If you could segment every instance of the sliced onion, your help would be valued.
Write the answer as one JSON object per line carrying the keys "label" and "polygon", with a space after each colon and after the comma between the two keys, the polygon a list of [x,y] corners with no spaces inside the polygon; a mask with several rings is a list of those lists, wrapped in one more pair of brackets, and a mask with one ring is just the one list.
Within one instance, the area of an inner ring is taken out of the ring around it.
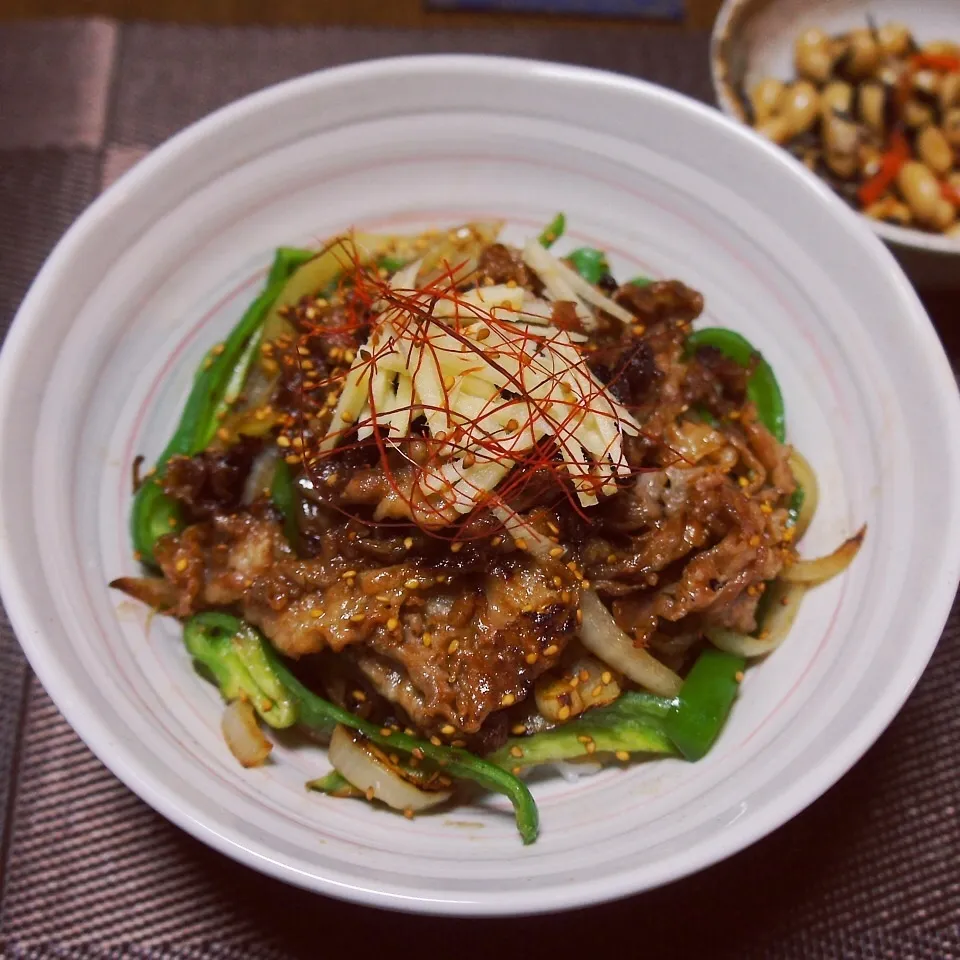
{"label": "sliced onion", "polygon": [[342,725],[338,725],[331,738],[328,755],[331,763],[351,784],[366,793],[372,790],[372,796],[393,808],[399,810],[421,811],[445,802],[453,794],[450,789],[425,789],[412,783],[401,774],[401,767],[392,764],[384,754],[362,739],[355,739],[355,735]]}
{"label": "sliced onion", "polygon": [[260,728],[254,709],[247,700],[234,700],[227,705],[222,716],[221,727],[224,738],[229,748],[238,761],[245,767],[252,767],[260,765],[265,761],[272,749],[272,744],[265,736]]}
{"label": "sliced onion", "polygon": [[579,634],[583,646],[610,666],[652,692],[665,697],[673,697],[679,692],[682,682],[679,676],[644,649],[636,647],[631,639],[617,624],[610,612],[594,591],[588,590],[581,594],[581,609],[583,616]]}
{"label": "sliced onion", "polygon": [[791,471],[798,485],[804,490],[804,500],[794,525],[795,535],[795,540],[799,540],[808,529],[818,506],[819,496],[819,488],[816,475],[806,458],[796,450],[792,450],[788,460]]}
{"label": "sliced onion", "polygon": [[799,609],[800,603],[808,588],[804,584],[788,583],[778,580],[771,584],[768,590],[768,612],[758,636],[752,636],[721,627],[712,626],[705,629],[706,637],[719,649],[735,655],[751,658],[767,655],[778,647],[789,632]]}
{"label": "sliced onion", "polygon": [[847,568],[859,551],[866,533],[866,524],[856,534],[848,539],[830,554],[816,559],[796,561],[784,569],[779,578],[790,583],[799,583],[814,585],[822,583],[841,573]]}
{"label": "sliced onion", "polygon": [[119,590],[131,596],[159,612],[168,612],[177,608],[180,602],[181,592],[176,586],[164,577],[122,577],[114,580],[108,585],[112,588]]}
{"label": "sliced onion", "polygon": [[265,446],[255,458],[252,464],[244,486],[241,502],[246,505],[250,504],[264,493],[264,491],[269,491],[276,468],[276,462],[279,457],[280,450],[274,443]]}

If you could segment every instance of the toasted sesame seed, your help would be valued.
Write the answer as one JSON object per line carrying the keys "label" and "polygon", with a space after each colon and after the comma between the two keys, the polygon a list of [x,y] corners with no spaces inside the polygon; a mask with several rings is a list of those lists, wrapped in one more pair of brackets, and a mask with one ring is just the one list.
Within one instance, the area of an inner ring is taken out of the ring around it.
{"label": "toasted sesame seed", "polygon": [[548,521],[547,524],[548,528],[554,536],[558,536],[560,532],[560,528],[552,521]]}
{"label": "toasted sesame seed", "polygon": [[761,512],[767,515],[771,514],[773,510],[772,506],[768,503],[761,503],[760,508]]}
{"label": "toasted sesame seed", "polygon": [[565,552],[565,548],[559,546],[551,548],[548,555],[554,558],[558,558],[562,556]]}
{"label": "toasted sesame seed", "polygon": [[373,801],[375,794],[373,787],[370,787],[366,790],[365,795],[367,801]]}
{"label": "toasted sesame seed", "polygon": [[177,572],[182,572],[186,570],[188,566],[188,561],[185,557],[181,557],[176,561],[175,568]]}
{"label": "toasted sesame seed", "polygon": [[750,538],[749,543],[750,546],[755,548],[761,545],[761,538],[757,535],[755,535]]}
{"label": "toasted sesame seed", "polygon": [[422,642],[423,646],[428,647],[432,646],[433,635],[429,632],[424,632],[422,636]]}
{"label": "toasted sesame seed", "polygon": [[576,612],[576,619],[578,624],[582,624],[583,620],[583,610],[578,608]]}
{"label": "toasted sesame seed", "polygon": [[580,585],[581,589],[585,590],[589,590],[591,587],[591,582],[586,579],[582,579]]}
{"label": "toasted sesame seed", "polygon": [[511,772],[515,775],[519,775],[522,771],[522,767],[518,765],[511,768]]}
{"label": "toasted sesame seed", "polygon": [[491,546],[496,547],[502,544],[503,540],[502,536],[494,536],[491,541]]}
{"label": "toasted sesame seed", "polygon": [[380,735],[384,737],[389,737],[392,735],[393,731],[390,727],[384,727],[380,729]]}
{"label": "toasted sesame seed", "polygon": [[558,719],[562,721],[566,721],[570,716],[571,712],[570,707],[565,705],[559,709],[558,714]]}
{"label": "toasted sesame seed", "polygon": [[290,454],[283,458],[287,464],[294,465],[300,463],[301,459],[298,455],[294,454]]}
{"label": "toasted sesame seed", "polygon": [[403,811],[404,817],[411,821],[414,817],[414,812],[412,808],[406,807]]}
{"label": "toasted sesame seed", "polygon": [[561,594],[561,600],[564,604],[568,604],[571,600],[571,593],[565,590]]}
{"label": "toasted sesame seed", "polygon": [[511,733],[518,736],[526,734],[527,730],[526,726],[523,724],[515,724],[511,729]]}
{"label": "toasted sesame seed", "polygon": [[744,675],[743,671],[737,671],[735,674],[735,680],[739,683],[743,681]]}
{"label": "toasted sesame seed", "polygon": [[525,659],[526,663],[532,665],[536,663],[538,659],[538,653],[533,652],[526,655]]}
{"label": "toasted sesame seed", "polygon": [[596,743],[591,740],[586,746],[586,752],[589,754],[593,754],[596,750]]}
{"label": "toasted sesame seed", "polygon": [[615,756],[618,761],[624,762],[628,762],[630,758],[630,754],[626,751],[620,750],[621,751],[616,751]]}
{"label": "toasted sesame seed", "polygon": [[571,689],[575,689],[579,686],[580,682],[580,678],[576,676],[572,676],[567,679],[567,683]]}
{"label": "toasted sesame seed", "polygon": [[399,625],[399,622],[397,618],[391,617],[386,621],[386,626],[389,631],[393,631],[397,629]]}
{"label": "toasted sesame seed", "polygon": [[601,680],[603,684],[610,684],[613,678],[611,671],[604,671],[601,675]]}
{"label": "toasted sesame seed", "polygon": [[404,587],[409,590],[416,590],[419,586],[419,582],[415,579],[412,578],[405,581]]}
{"label": "toasted sesame seed", "polygon": [[450,548],[451,552],[456,553],[460,551],[463,547],[463,543],[459,541],[454,541],[456,542],[451,543]]}
{"label": "toasted sesame seed", "polygon": [[466,741],[461,739],[455,739],[451,741],[451,745],[455,747],[466,747]]}
{"label": "toasted sesame seed", "polygon": [[391,599],[390,595],[385,593],[381,593],[376,595],[375,599],[381,603],[390,603]]}
{"label": "toasted sesame seed", "polygon": [[738,478],[738,483],[740,486],[745,488],[750,484],[746,477],[742,476]]}
{"label": "toasted sesame seed", "polygon": [[456,728],[450,724],[446,724],[441,728],[441,732],[446,736],[450,736],[456,733]]}
{"label": "toasted sesame seed", "polygon": [[411,751],[412,756],[418,760],[423,760],[425,755],[423,752],[418,746]]}
{"label": "toasted sesame seed", "polygon": [[559,648],[556,644],[552,644],[545,648],[543,652],[545,656],[553,656],[559,652]]}
{"label": "toasted sesame seed", "polygon": [[435,746],[442,746],[442,741],[435,735],[430,737],[430,742]]}
{"label": "toasted sesame seed", "polygon": [[455,653],[459,648],[459,642],[456,638],[450,642],[447,648],[447,652],[451,654]]}
{"label": "toasted sesame seed", "polygon": [[578,742],[585,744],[592,742],[592,737],[585,735],[578,735],[577,738]]}
{"label": "toasted sesame seed", "polygon": [[590,677],[589,671],[586,669],[581,669],[578,674],[579,678],[582,682],[586,682]]}
{"label": "toasted sesame seed", "polygon": [[349,579],[354,578],[358,575],[356,570],[348,570],[341,573],[341,579]]}
{"label": "toasted sesame seed", "polygon": [[558,576],[553,577],[553,582],[554,586],[558,587],[558,588],[562,586],[564,580]]}
{"label": "toasted sesame seed", "polygon": [[403,545],[406,550],[410,550],[413,546],[414,542],[412,537],[406,537],[403,542]]}
{"label": "toasted sesame seed", "polygon": [[362,703],[366,701],[366,694],[361,690],[357,689],[357,690],[352,691],[352,697],[357,701]]}
{"label": "toasted sesame seed", "polygon": [[527,550],[528,546],[526,539],[522,538],[515,538],[515,545],[517,549],[522,550]]}
{"label": "toasted sesame seed", "polygon": [[596,697],[601,696],[603,689],[603,684],[597,684],[591,691],[591,696]]}
{"label": "toasted sesame seed", "polygon": [[351,615],[350,620],[355,623],[362,623],[366,618],[366,614],[362,612],[359,612]]}
{"label": "toasted sesame seed", "polygon": [[508,707],[512,705],[517,701],[515,695],[509,693],[502,696],[501,701],[501,706]]}
{"label": "toasted sesame seed", "polygon": [[510,749],[510,755],[516,758],[520,758],[524,756],[523,750],[519,746],[515,746]]}

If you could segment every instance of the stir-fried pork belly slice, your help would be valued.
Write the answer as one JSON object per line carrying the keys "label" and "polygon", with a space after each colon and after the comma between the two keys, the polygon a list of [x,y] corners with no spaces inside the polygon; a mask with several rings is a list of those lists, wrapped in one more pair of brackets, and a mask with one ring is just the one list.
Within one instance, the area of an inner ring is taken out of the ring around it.
{"label": "stir-fried pork belly slice", "polygon": [[[362,646],[379,660],[356,654],[357,662],[381,694],[397,702],[417,724],[427,729],[449,724],[459,731],[475,733],[490,713],[525,698],[534,680],[555,662],[575,630],[576,591],[574,575],[558,561],[541,562],[519,551],[469,560],[467,572],[459,572],[456,565],[411,559],[386,567],[352,568],[333,544],[323,557],[301,560],[291,550],[276,519],[262,510],[214,517],[161,540],[156,549],[157,561],[179,600],[175,612],[181,617],[206,607],[238,605],[245,619],[261,629],[279,651],[291,657]],[[382,671],[384,663],[399,675],[399,682]]]}

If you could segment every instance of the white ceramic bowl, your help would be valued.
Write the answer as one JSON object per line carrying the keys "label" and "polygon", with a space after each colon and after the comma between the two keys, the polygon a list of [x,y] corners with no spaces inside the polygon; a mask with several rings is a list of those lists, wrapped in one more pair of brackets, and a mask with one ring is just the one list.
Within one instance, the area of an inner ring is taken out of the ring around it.
{"label": "white ceramic bowl", "polygon": [[[764,77],[773,76],[786,80],[794,77],[793,48],[796,37],[804,30],[815,25],[833,34],[868,25],[868,14],[878,25],[892,20],[906,24],[920,43],[943,39],[960,42],[960,3],[952,0],[758,0],[725,0],[714,26],[711,49],[711,68],[716,99],[724,112],[742,122],[747,121],[739,93]],[[960,283],[960,239],[896,226],[864,218],[873,230],[887,242],[914,283],[928,287],[957,287]]]}
{"label": "white ceramic bowl", "polygon": [[[30,662],[68,720],[105,764],[151,805],[208,844],[264,872],[327,894],[410,911],[506,915],[579,906],[651,888],[713,863],[763,836],[810,803],[856,761],[893,717],[926,665],[953,599],[960,561],[960,404],[946,359],[917,298],[884,246],[827,189],[736,123],[673,93],[623,77],[543,63],[484,58],[440,57],[372,62],[308,76],[249,97],[190,128],[150,156],[95,203],[63,238],[25,300],[0,359],[0,567],[4,600]],[[568,212],[572,241],[607,246],[617,271],[680,277],[705,293],[707,321],[741,329],[763,349],[780,377],[788,405],[790,436],[819,470],[823,503],[806,549],[821,552],[867,520],[866,545],[848,574],[810,594],[787,644],[748,675],[731,721],[713,752],[703,762],[656,761],[570,783],[558,778],[537,783],[543,827],[538,844],[522,848],[507,807],[497,798],[411,822],[365,805],[306,793],[303,782],[327,769],[323,750],[282,744],[267,767],[244,772],[221,741],[219,696],[191,670],[176,625],[107,590],[109,579],[135,570],[127,535],[131,460],[138,451],[154,457],[170,432],[198,359],[231,327],[261,281],[274,245],[316,240],[353,224],[410,228],[482,215],[505,216],[516,238],[537,229],[559,208]]]}

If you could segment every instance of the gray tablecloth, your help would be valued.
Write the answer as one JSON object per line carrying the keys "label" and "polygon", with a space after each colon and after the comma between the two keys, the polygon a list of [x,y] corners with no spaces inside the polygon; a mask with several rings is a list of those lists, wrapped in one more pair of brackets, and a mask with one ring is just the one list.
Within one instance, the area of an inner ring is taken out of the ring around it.
{"label": "gray tablecloth", "polygon": [[[561,916],[525,920],[470,922],[399,917],[314,897],[268,880],[211,852],[156,815],[109,774],[74,735],[27,668],[5,618],[0,616],[0,946],[4,957],[217,957],[230,958],[378,956],[462,958],[519,955],[571,957],[599,951],[626,957],[960,959],[960,609],[956,606],[933,662],[898,719],[855,769],[807,811],[755,847],[699,875],[630,901]],[[466,51],[531,56],[607,67],[658,81],[708,101],[707,36],[643,29],[388,32],[338,29],[216,29],[118,24],[93,20],[0,27],[0,333],[4,332],[30,281],[59,235],[104,186],[167,136],[212,109],[252,90],[299,73],[357,59],[414,52]],[[956,368],[960,360],[956,299],[943,295],[929,304],[938,317]]]}

